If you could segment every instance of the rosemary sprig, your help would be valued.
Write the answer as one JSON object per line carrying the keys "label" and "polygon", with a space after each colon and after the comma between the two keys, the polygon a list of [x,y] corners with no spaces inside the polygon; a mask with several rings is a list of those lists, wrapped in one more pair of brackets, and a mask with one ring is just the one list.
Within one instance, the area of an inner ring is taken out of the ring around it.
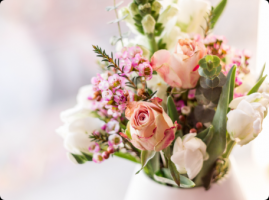
{"label": "rosemary sprig", "polygon": [[206,16],[205,18],[206,22],[206,26],[205,28],[201,26],[202,30],[203,28],[204,34],[205,39],[209,34],[211,30],[211,26],[212,28],[211,24],[213,23],[212,19],[213,20],[214,15],[213,11],[214,13],[214,7],[211,7],[211,9],[206,19]]}
{"label": "rosemary sprig", "polygon": [[108,54],[106,54],[105,50],[102,50],[101,47],[100,47],[93,45],[94,51],[97,55],[98,53],[97,57],[101,57],[104,59],[101,61],[106,62],[110,63],[109,64],[108,68],[114,68],[122,73],[118,73],[118,75],[123,77],[127,79],[129,82],[126,83],[127,86],[132,88],[137,89],[137,87],[133,81],[127,76],[124,73],[123,69],[120,69],[119,64],[119,60],[113,58],[113,54],[112,52],[110,57]]}

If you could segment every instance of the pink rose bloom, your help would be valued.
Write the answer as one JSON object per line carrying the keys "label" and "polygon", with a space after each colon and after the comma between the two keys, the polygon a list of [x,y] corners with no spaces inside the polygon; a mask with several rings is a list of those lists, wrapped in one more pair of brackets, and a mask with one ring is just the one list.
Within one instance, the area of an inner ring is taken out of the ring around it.
{"label": "pink rose bloom", "polygon": [[203,43],[201,42],[188,39],[180,39],[177,45],[174,53],[171,53],[167,50],[159,50],[152,56],[151,61],[152,66],[154,70],[158,72],[159,75],[163,78],[165,82],[171,86],[185,89],[194,88],[196,85],[199,78],[198,68],[199,68],[198,61],[206,55],[206,49]]}
{"label": "pink rose bloom", "polygon": [[160,104],[162,100],[158,98],[154,98],[149,102],[132,102],[128,104],[125,112],[126,118],[130,120],[127,126],[127,131],[129,131],[131,135],[130,142],[137,148],[141,150],[151,150],[160,151],[170,145],[174,139],[177,126],[173,124],[172,120],[170,118],[164,111]]}

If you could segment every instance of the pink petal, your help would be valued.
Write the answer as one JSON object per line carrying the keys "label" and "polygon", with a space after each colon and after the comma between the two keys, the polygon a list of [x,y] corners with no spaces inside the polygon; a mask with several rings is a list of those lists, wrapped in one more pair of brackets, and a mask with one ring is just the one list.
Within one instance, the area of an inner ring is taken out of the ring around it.
{"label": "pink petal", "polygon": [[172,127],[166,130],[164,134],[164,137],[154,148],[155,151],[160,151],[169,146],[175,138],[175,134],[176,128],[175,126],[173,127]]}

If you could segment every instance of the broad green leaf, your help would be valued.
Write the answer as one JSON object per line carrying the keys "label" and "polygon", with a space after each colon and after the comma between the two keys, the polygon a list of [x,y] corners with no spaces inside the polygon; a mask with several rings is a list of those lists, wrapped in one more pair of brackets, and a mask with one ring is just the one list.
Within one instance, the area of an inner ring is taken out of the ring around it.
{"label": "broad green leaf", "polygon": [[171,175],[172,176],[174,181],[175,181],[178,186],[182,185],[181,184],[180,176],[179,172],[178,172],[176,167],[175,165],[171,160],[170,158],[168,161],[168,167],[170,171]]}
{"label": "broad green leaf", "polygon": [[78,164],[83,164],[87,161],[86,160],[83,155],[72,154],[72,153],[70,154],[74,157]]}
{"label": "broad green leaf", "polygon": [[196,137],[200,139],[208,146],[208,145],[212,139],[214,134],[214,130],[213,126],[210,126],[210,127],[199,133]]}
{"label": "broad green leaf", "polygon": [[149,161],[150,160],[155,156],[156,152],[154,151],[148,151],[144,150],[142,151],[141,152],[141,162],[142,168],[135,174],[137,174],[146,166]]}
{"label": "broad green leaf", "polygon": [[199,105],[194,108],[194,115],[197,121],[204,123],[211,122],[212,122],[213,119],[215,114],[215,110],[210,108],[207,108],[202,105]]}
{"label": "broad green leaf", "polygon": [[220,87],[215,87],[217,88],[207,89],[202,89],[203,94],[205,97],[206,98],[211,101],[214,101],[219,99],[222,91],[222,88]]}
{"label": "broad green leaf", "polygon": [[[167,178],[158,176],[159,175],[154,174],[154,179],[158,182],[165,184],[169,184],[175,186],[177,186],[178,188],[178,186],[175,181],[172,180]],[[195,186],[195,183],[189,179],[181,175],[180,176],[181,180],[182,178],[182,183],[180,185],[181,188],[191,188]]]}
{"label": "broad green leaf", "polygon": [[176,108],[176,107],[173,99],[170,95],[167,100],[167,113],[169,117],[170,117],[174,124],[175,121],[178,121],[179,115]]}
{"label": "broad green leaf", "polygon": [[259,77],[258,80],[260,80],[263,76],[265,70],[266,64],[266,62],[263,67]]}
{"label": "broad green leaf", "polygon": [[222,155],[225,150],[226,146],[226,136],[227,114],[230,96],[230,90],[234,90],[232,86],[234,81],[235,81],[233,78],[236,72],[236,68],[234,65],[229,72],[227,78],[227,80],[224,86],[222,91],[217,109],[212,124],[214,128],[214,132],[213,137],[211,141],[207,147],[207,151],[209,155],[209,159],[204,162],[203,167],[199,174],[198,175],[195,180],[196,185],[199,186],[203,185],[207,185],[211,180],[206,179],[202,179],[208,175],[212,169],[218,157]]}
{"label": "broad green leaf", "polygon": [[136,163],[140,163],[140,162],[139,158],[136,157],[131,155],[131,154],[120,152],[116,152],[112,155],[114,155],[118,157],[123,158]]}
{"label": "broad green leaf", "polygon": [[216,78],[212,79],[214,80],[206,79],[206,85],[211,88],[214,88],[218,86],[220,82],[220,80],[217,76]]}
{"label": "broad green leaf", "polygon": [[221,2],[214,8],[213,13],[213,17],[211,21],[211,29],[213,29],[219,18],[223,12],[226,6],[227,2],[227,0],[221,0]]}
{"label": "broad green leaf", "polygon": [[253,93],[258,92],[258,91],[260,87],[266,78],[267,76],[266,74],[264,77],[259,80],[253,88],[249,91],[248,95],[252,94]]}
{"label": "broad green leaf", "polygon": [[86,159],[88,161],[92,161],[92,155],[81,152],[83,155],[85,160]]}

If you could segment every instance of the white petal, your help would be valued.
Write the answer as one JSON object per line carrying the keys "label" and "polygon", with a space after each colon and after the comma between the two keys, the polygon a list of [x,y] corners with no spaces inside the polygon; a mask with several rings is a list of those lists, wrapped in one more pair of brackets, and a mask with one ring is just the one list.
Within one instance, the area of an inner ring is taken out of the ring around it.
{"label": "white petal", "polygon": [[184,148],[183,147],[182,139],[179,137],[178,137],[175,142],[174,144],[173,153],[174,154],[176,154],[178,152],[183,151]]}
{"label": "white petal", "polygon": [[185,151],[180,151],[182,152],[178,152],[172,155],[171,157],[171,161],[176,165],[177,169],[180,174],[185,174],[187,172],[185,168]]}
{"label": "white petal", "polygon": [[195,178],[202,168],[203,164],[203,157],[202,153],[198,150],[193,152],[194,151],[186,150],[185,157],[185,167],[189,178],[191,179]]}

